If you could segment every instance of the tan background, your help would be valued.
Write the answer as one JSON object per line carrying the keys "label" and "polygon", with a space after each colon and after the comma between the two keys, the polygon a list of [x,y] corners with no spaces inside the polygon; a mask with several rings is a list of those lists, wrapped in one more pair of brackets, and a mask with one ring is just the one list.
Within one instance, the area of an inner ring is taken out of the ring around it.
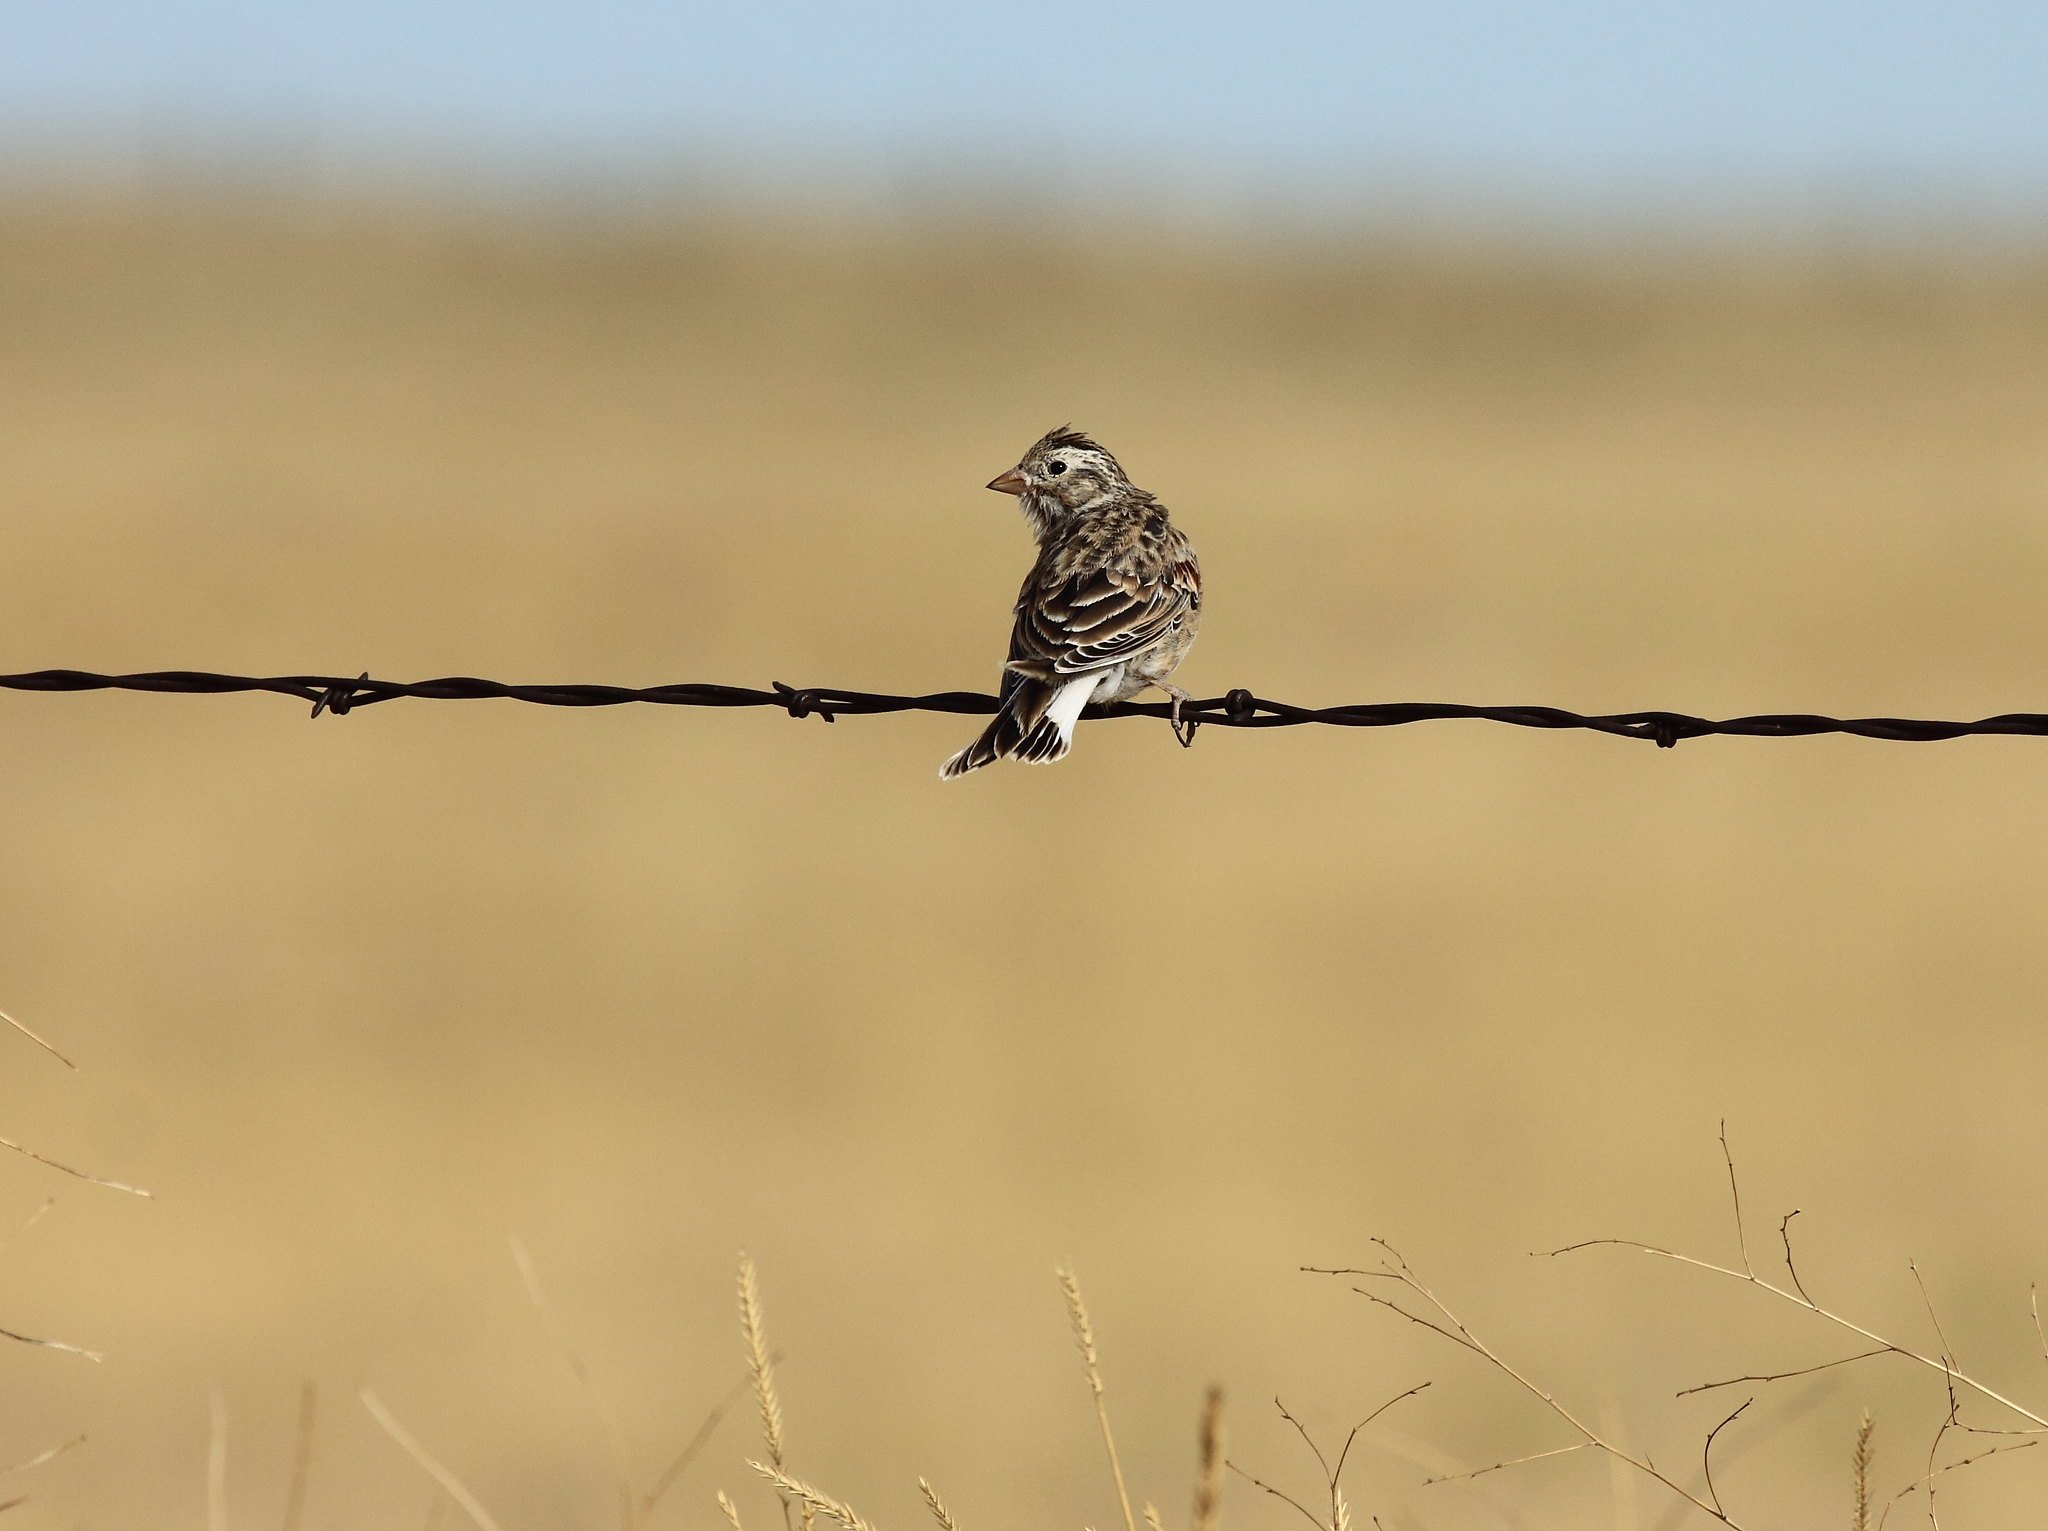
{"label": "tan background", "polygon": [[[970,1530],[1106,1527],[1117,1517],[1050,1270],[1074,1259],[1091,1295],[1132,1478],[1181,1525],[1200,1389],[1226,1385],[1239,1461],[1304,1493],[1313,1481],[1270,1396],[1325,1432],[1431,1377],[1359,1450],[1353,1500],[1392,1527],[1661,1525],[1667,1504],[1582,1455],[1434,1489],[1422,1477],[1570,1440],[1499,1378],[1296,1265],[1357,1262],[1385,1234],[1498,1346],[1678,1473],[1731,1400],[1670,1398],[1678,1386],[1854,1349],[1757,1295],[1624,1255],[1532,1264],[1524,1251],[1607,1232],[1733,1255],[1714,1125],[1730,1120],[1761,1251],[1796,1204],[1808,1284],[1888,1334],[1934,1343],[1905,1262],[1918,1258],[1965,1364],[2036,1402],[2048,1397],[2025,1297],[2048,1263],[2043,1221],[2044,742],[1694,741],[1675,750],[1482,725],[1206,734],[1185,754],[1153,723],[1092,724],[1066,765],[938,782],[967,720],[399,703],[316,724],[282,699],[0,696],[0,1002],[77,1055],[76,1078],[1,1034],[0,1132],[159,1194],[147,1205],[9,1161],[0,1213],[54,1212],[0,1259],[0,1323],[105,1349],[107,1361],[0,1349],[0,1458],[86,1431],[89,1445],[21,1479],[21,1527],[201,1525],[210,1386],[227,1401],[232,1524],[277,1523],[301,1378],[323,1388],[310,1526],[423,1525],[432,1492],[353,1400],[366,1382],[514,1529],[613,1525],[601,1436],[521,1290],[505,1239],[525,1239],[649,1475],[738,1373],[729,1270],[741,1242],[761,1259],[796,1468],[904,1531],[928,1473]],[[1293,247],[1137,233],[1105,249],[1029,243],[1004,226],[533,216],[194,200],[13,204],[0,224],[0,595],[6,664],[943,688],[989,686],[1027,544],[1011,505],[977,487],[1060,420],[1096,431],[1176,511],[1204,555],[1212,607],[1185,681],[1312,702],[1397,699],[1964,715],[2048,705],[2048,268],[2006,252],[1508,247],[1366,238]],[[1885,1493],[1919,1472],[1940,1389],[1894,1361],[1775,1391],[1724,1438],[1723,1493],[1765,1526],[1843,1521],[1854,1419],[1874,1404]],[[2009,1525],[2048,1494],[2048,1464],[2021,1455],[1955,1477],[1944,1518]],[[706,1528],[718,1485],[769,1526],[735,1420],[656,1522]],[[1278,1528],[1290,1512],[1235,1485],[1231,1521]]]}

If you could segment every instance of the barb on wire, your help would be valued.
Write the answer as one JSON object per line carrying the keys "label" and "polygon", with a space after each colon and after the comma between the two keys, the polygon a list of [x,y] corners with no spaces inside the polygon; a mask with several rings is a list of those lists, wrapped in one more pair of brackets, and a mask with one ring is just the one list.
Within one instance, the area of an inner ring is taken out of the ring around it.
{"label": "barb on wire", "polygon": [[[114,675],[65,668],[0,675],[0,689],[47,692],[112,690],[186,695],[261,692],[291,696],[311,705],[312,716],[338,715],[399,698],[446,700],[501,699],[559,707],[602,707],[638,703],[673,706],[777,708],[796,718],[911,712],[987,715],[996,711],[997,697],[965,690],[901,696],[821,687],[795,688],[778,681],[766,689],[698,682],[634,687],[594,684],[513,684],[462,676],[408,682],[330,675],[241,676],[179,670]],[[1963,721],[1884,717],[1839,718],[1815,714],[1761,714],[1715,719],[1668,711],[1586,714],[1545,706],[1397,702],[1305,707],[1264,698],[1240,687],[1219,696],[1182,704],[1180,718],[1190,729],[1201,726],[1263,728],[1308,725],[1373,728],[1446,720],[1481,720],[1534,729],[1591,731],[1673,747],[1679,740],[1717,735],[1779,739],[1834,734],[1904,742],[1927,742],[1982,735],[2048,736],[2048,713],[2016,712]],[[1125,702],[1088,707],[1086,717],[1173,717],[1165,703]]]}

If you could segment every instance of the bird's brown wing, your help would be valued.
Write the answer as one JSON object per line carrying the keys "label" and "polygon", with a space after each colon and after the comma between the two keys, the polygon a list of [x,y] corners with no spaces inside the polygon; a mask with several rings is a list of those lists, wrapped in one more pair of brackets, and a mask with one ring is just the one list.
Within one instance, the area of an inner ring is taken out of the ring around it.
{"label": "bird's brown wing", "polygon": [[1176,532],[1159,548],[1141,550],[1102,567],[1063,574],[1043,562],[1026,581],[1017,605],[1008,669],[1042,679],[1101,668],[1123,660],[1159,642],[1200,603],[1200,574],[1192,550]]}

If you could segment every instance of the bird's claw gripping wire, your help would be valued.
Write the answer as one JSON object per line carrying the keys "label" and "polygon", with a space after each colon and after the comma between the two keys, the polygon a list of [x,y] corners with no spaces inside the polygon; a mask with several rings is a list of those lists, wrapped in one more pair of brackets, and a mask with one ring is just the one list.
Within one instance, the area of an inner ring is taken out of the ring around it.
{"label": "bird's claw gripping wire", "polygon": [[[1230,722],[1242,726],[1248,724],[1256,715],[1260,705],[1255,695],[1245,688],[1233,688],[1222,698],[1222,710]],[[1170,718],[1174,735],[1183,748],[1191,747],[1196,731],[1206,719],[1198,716],[1182,717],[1182,703],[1193,700],[1184,693],[1175,692]]]}
{"label": "bird's claw gripping wire", "polygon": [[1178,687],[1161,682],[1154,682],[1159,688],[1167,693],[1171,700],[1169,712],[1170,727],[1177,742],[1185,749],[1191,747],[1196,732],[1202,720],[1198,717],[1183,718],[1183,706],[1193,700],[1190,694]]}

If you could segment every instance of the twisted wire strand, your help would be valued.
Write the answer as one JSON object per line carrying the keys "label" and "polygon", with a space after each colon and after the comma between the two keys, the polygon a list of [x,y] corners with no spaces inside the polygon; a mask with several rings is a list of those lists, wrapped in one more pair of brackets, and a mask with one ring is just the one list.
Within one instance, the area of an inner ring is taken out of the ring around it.
{"label": "twisted wire strand", "polygon": [[[823,687],[795,688],[775,681],[766,689],[697,682],[635,687],[594,684],[512,684],[462,675],[410,682],[327,675],[240,676],[182,669],[111,675],[63,668],[0,675],[0,689],[40,692],[124,691],[193,696],[257,692],[287,695],[310,704],[312,715],[340,714],[395,699],[458,700],[501,699],[557,707],[599,707],[635,704],[700,707],[760,707],[780,709],[797,718],[908,712],[989,715],[997,708],[996,696],[964,690],[900,696]],[[2018,712],[1965,721],[1883,717],[1839,718],[1816,714],[1758,714],[1716,720],[1667,710],[1589,715],[1549,706],[1480,706],[1446,703],[1398,702],[1305,707],[1261,697],[1242,688],[1182,705],[1182,720],[1198,725],[1260,729],[1308,725],[1374,728],[1444,720],[1480,720],[1526,728],[1586,730],[1673,747],[1679,740],[1716,735],[1780,738],[1835,734],[1905,742],[1927,742],[1979,735],[2048,736],[2048,713]],[[1171,717],[1166,703],[1125,702],[1088,707],[1084,717]]]}

